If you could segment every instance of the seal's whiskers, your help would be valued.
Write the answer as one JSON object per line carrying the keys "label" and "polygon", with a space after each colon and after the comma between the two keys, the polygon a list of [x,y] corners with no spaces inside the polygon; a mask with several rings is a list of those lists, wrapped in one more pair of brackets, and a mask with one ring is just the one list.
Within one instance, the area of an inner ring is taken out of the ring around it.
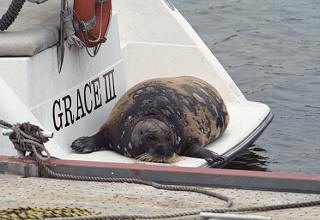
{"label": "seal's whiskers", "polygon": [[171,157],[165,161],[163,162],[170,163],[175,163],[181,160],[183,158],[179,156],[179,155],[175,153],[171,156],[173,157]]}
{"label": "seal's whiskers", "polygon": [[156,158],[150,154],[149,153],[145,153],[140,155],[135,159],[146,162],[167,163],[173,163],[178,162],[181,158],[180,156],[175,153],[169,158],[162,157],[160,158]]}
{"label": "seal's whiskers", "polygon": [[149,154],[147,153],[145,153],[140,155],[135,159],[142,161],[148,162],[152,162],[154,158]]}

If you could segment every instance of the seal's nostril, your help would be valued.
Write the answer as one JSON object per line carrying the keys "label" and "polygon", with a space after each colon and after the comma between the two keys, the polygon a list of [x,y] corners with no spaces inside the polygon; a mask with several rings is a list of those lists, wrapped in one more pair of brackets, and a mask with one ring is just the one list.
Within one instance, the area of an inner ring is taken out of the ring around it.
{"label": "seal's nostril", "polygon": [[157,139],[155,135],[150,135],[146,138],[151,141],[156,141]]}
{"label": "seal's nostril", "polygon": [[173,149],[172,148],[167,146],[168,145],[155,145],[151,147],[150,146],[149,153],[155,157],[160,158],[167,157],[171,157],[174,153]]}

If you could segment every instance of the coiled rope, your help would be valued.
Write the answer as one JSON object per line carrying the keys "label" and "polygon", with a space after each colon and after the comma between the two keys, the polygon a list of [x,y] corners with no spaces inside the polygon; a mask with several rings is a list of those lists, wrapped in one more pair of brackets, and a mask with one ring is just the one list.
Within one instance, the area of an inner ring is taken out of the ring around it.
{"label": "coiled rope", "polygon": [[12,0],[12,1],[6,13],[1,17],[0,22],[0,30],[2,31],[7,30],[17,17],[23,6],[26,0]]}
{"label": "coiled rope", "polygon": [[[129,183],[140,184],[155,187],[153,188],[172,191],[182,191],[193,192],[217,198],[226,202],[227,207],[232,207],[232,201],[228,197],[203,189],[197,187],[187,186],[181,186],[165,185],[153,182],[140,179],[132,178],[107,178],[103,177],[81,176],[77,176],[68,174],[58,173],[54,171],[47,166],[46,161],[51,158],[50,154],[44,145],[49,139],[43,136],[42,133],[43,130],[37,126],[27,123],[13,125],[0,119],[0,127],[7,129],[12,129],[12,134],[10,134],[9,138],[12,142],[16,150],[23,152],[31,152],[39,165],[49,176],[56,178],[72,180],[89,181],[105,182],[122,183]],[[45,155],[42,153],[45,152]]]}
{"label": "coiled rope", "polygon": [[[203,189],[197,187],[187,186],[181,186],[165,185],[140,179],[130,178],[108,178],[102,177],[80,176],[58,173],[52,170],[47,166],[46,161],[50,158],[50,154],[46,149],[44,145],[49,139],[42,135],[42,129],[37,126],[27,123],[12,125],[0,119],[0,127],[13,130],[12,134],[9,137],[17,150],[24,152],[31,152],[39,165],[49,176],[57,178],[73,180],[106,182],[121,183],[129,183],[140,184],[155,187],[153,188],[172,191],[180,191],[195,192],[217,198],[226,202],[227,204],[227,208],[221,209],[209,209],[161,215],[109,215],[89,216],[66,218],[53,218],[57,220],[63,219],[82,220],[92,220],[115,219],[153,219],[174,218],[198,215],[202,212],[222,213],[243,212],[259,212],[276,210],[298,208],[316,206],[320,206],[320,200],[298,203],[285,204],[279,205],[265,206],[238,208],[230,208],[232,205],[232,200],[226,196]],[[42,155],[44,151],[46,155]]]}
{"label": "coiled rope", "polygon": [[[51,157],[49,152],[45,147],[43,144],[49,140],[49,139],[42,134],[43,130],[38,127],[38,126],[28,123],[18,124],[12,125],[4,121],[0,120],[0,127],[7,129],[11,129],[13,132],[9,136],[9,138],[13,144],[16,150],[23,153],[25,155],[26,152],[30,152],[35,154],[36,158],[37,158],[42,161],[48,160]],[[43,155],[43,152],[45,152],[45,155]]]}
{"label": "coiled rope", "polygon": [[95,212],[85,209],[65,207],[66,208],[43,208],[25,207],[22,207],[18,208],[1,210],[0,208],[0,219],[3,220],[14,220],[27,219],[29,220],[53,218],[64,218],[82,216],[89,216],[98,215],[102,213]]}
{"label": "coiled rope", "polygon": [[320,204],[320,199],[319,201],[315,201],[300,203],[296,203],[280,205],[266,206],[262,206],[243,208],[237,208],[215,209],[207,209],[200,211],[195,211],[176,213],[174,214],[160,215],[118,215],[102,216],[104,215],[96,216],[77,217],[71,218],[53,218],[50,220],[64,220],[62,219],[69,220],[101,220],[124,219],[163,219],[183,217],[199,215],[201,212],[218,213],[233,213],[256,212],[261,212],[278,210],[287,209],[299,208],[315,206],[319,206]]}

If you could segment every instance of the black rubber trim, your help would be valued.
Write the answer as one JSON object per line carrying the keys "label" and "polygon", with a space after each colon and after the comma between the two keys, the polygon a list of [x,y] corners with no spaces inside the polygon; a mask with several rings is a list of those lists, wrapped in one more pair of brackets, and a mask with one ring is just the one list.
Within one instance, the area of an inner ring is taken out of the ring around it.
{"label": "black rubber trim", "polygon": [[254,143],[257,138],[258,138],[271,122],[273,119],[273,113],[270,111],[269,113],[256,129],[254,130],[245,138],[238,144],[221,156],[225,157],[225,160],[216,164],[214,164],[211,166],[207,163],[201,166],[202,167],[222,167],[224,166],[233,159],[239,155],[242,151],[246,149]]}

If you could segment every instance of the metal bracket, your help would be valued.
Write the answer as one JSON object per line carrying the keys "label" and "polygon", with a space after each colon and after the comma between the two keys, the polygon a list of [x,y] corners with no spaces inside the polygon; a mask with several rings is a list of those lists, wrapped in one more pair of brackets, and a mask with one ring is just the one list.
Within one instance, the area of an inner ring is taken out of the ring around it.
{"label": "metal bracket", "polygon": [[271,220],[271,217],[260,216],[254,215],[237,214],[223,213],[213,213],[201,212],[200,215],[201,218],[202,216],[202,219],[210,219],[215,218],[213,219],[228,220]]}
{"label": "metal bracket", "polygon": [[[3,129],[2,131],[2,135],[5,136],[11,136],[9,135],[13,134],[14,131],[11,129]],[[55,133],[47,131],[43,131],[41,132],[44,137],[49,138],[53,138],[54,134]]]}
{"label": "metal bracket", "polygon": [[64,43],[64,31],[62,15],[65,10],[67,6],[66,5],[66,0],[61,0],[61,4],[60,21],[60,28],[59,37],[59,41],[57,49],[58,67],[58,72],[60,73],[61,71],[64,59],[64,50],[65,52]]}

